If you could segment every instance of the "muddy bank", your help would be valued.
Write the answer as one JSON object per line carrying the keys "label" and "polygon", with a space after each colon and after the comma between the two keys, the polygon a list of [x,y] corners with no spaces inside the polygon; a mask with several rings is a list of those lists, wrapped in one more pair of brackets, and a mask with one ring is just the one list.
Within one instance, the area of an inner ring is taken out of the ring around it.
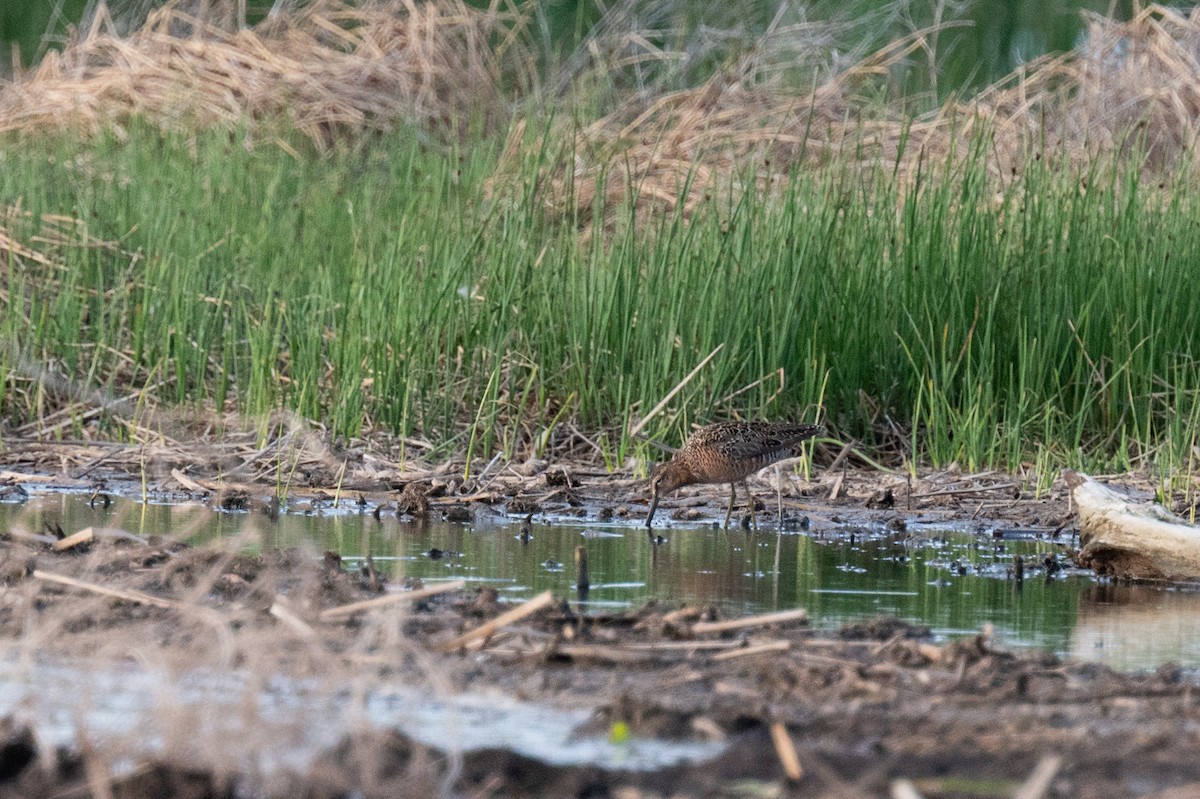
{"label": "muddy bank", "polygon": [[[1141,797],[1200,780],[1194,754],[1200,729],[1193,677],[1169,666],[1148,674],[1119,674],[1103,667],[998,650],[987,633],[952,643],[935,643],[925,630],[887,619],[831,632],[813,631],[800,613],[759,619],[720,619],[712,609],[650,606],[627,612],[582,616],[559,596],[509,623],[494,624],[514,611],[494,590],[431,584],[386,585],[370,568],[346,570],[336,556],[287,550],[255,556],[164,541],[141,542],[96,531],[92,540],[64,547],[57,536],[8,535],[0,550],[0,661],[27,687],[18,704],[5,709],[0,796],[114,795],[119,796],[424,796],[446,794],[481,796],[887,796],[906,779],[924,796],[1009,796],[1041,765],[1046,797]],[[430,733],[430,721],[395,727],[375,723],[370,709],[394,700],[399,685],[411,696],[444,702],[465,693],[494,700],[493,717],[524,708],[579,715],[560,751],[604,751],[600,765],[522,751],[519,739],[539,724],[518,721],[483,735]],[[704,744],[703,757],[625,768],[656,742]],[[114,729],[84,712],[108,703],[145,716],[129,728]],[[152,705],[133,707],[124,696],[130,686],[154,697]],[[63,701],[76,712],[53,725]]]}
{"label": "muddy bank", "polygon": [[[468,465],[459,457],[432,464],[412,454],[398,458],[399,443],[389,438],[369,439],[347,448],[334,448],[315,435],[303,435],[287,445],[294,449],[287,464],[280,461],[276,447],[259,448],[234,436],[220,446],[160,447],[100,443],[11,442],[0,456],[0,500],[19,501],[23,487],[148,497],[164,501],[202,500],[220,508],[257,510],[269,514],[359,503],[373,512],[407,517],[466,517],[478,511],[520,516],[533,513],[547,518],[593,520],[640,520],[648,511],[649,491],[645,476],[654,464],[632,461],[612,471],[583,458],[531,459],[522,462],[478,461]],[[910,520],[953,520],[1007,525],[1062,531],[1070,522],[1068,490],[1061,478],[1041,486],[1036,475],[1014,475],[996,471],[966,472],[957,468],[883,471],[867,466],[843,449],[817,444],[814,464],[788,459],[750,479],[759,524],[798,528],[812,513],[834,522],[901,524]],[[655,527],[704,524],[722,520],[729,493],[725,486],[691,486],[663,499]],[[1150,491],[1157,484],[1132,474],[1122,481]],[[750,524],[744,498],[739,498],[734,522]]]}

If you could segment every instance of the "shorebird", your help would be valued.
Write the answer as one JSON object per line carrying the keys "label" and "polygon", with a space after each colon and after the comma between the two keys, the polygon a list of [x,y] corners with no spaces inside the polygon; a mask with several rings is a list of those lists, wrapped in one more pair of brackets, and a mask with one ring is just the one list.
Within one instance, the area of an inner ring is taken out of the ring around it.
{"label": "shorebird", "polygon": [[742,482],[750,507],[751,519],[755,522],[753,504],[746,478],[769,465],[790,455],[795,444],[817,435],[823,429],[820,425],[758,422],[728,422],[711,425],[697,430],[674,455],[670,461],[659,466],[650,478],[652,498],[646,522],[649,530],[660,497],[686,485],[729,483],[731,491],[729,504],[723,525],[727,530],[736,498],[735,483]]}

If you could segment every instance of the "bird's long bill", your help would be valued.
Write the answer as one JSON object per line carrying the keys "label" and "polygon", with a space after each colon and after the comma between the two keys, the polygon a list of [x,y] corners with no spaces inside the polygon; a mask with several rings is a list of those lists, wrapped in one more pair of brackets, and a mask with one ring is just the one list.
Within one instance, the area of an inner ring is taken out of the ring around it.
{"label": "bird's long bill", "polygon": [[660,496],[656,490],[653,495],[646,521],[646,528],[651,528],[652,519],[655,513]]}

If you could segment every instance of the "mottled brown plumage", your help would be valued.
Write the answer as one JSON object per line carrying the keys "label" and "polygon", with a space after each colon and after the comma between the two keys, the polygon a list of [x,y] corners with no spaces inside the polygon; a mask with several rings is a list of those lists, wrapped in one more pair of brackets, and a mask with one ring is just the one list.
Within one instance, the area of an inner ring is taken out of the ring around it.
{"label": "mottled brown plumage", "polygon": [[731,497],[724,524],[728,526],[736,496],[735,484],[771,464],[792,454],[794,445],[818,434],[823,429],[818,425],[757,422],[730,422],[711,425],[696,431],[670,461],[657,468],[650,479],[652,500],[645,525],[649,528],[661,496],[687,485],[730,483]]}

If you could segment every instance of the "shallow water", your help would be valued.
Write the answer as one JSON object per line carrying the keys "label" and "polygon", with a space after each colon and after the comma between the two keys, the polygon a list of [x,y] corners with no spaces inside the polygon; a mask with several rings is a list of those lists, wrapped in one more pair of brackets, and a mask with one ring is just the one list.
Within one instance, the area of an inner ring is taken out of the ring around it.
{"label": "shallow water", "polygon": [[[419,742],[443,750],[471,751],[498,746],[555,765],[588,764],[610,769],[649,770],[714,757],[725,747],[721,743],[662,740],[635,737],[617,743],[600,734],[579,734],[592,712],[520,700],[494,692],[467,691],[442,696],[398,683],[360,694],[350,689],[334,690],[320,683],[276,677],[266,684],[238,672],[216,673],[192,670],[180,676],[134,664],[98,668],[62,660],[27,660],[0,656],[0,717],[12,716],[32,726],[45,746],[76,747],[81,728],[108,741],[124,741],[132,758],[145,757],[199,746],[213,762],[237,763],[247,775],[268,777],[281,769],[305,773],[315,753],[332,750],[344,737],[361,730],[364,722],[401,731]],[[242,705],[250,694],[257,699],[251,714]],[[244,726],[253,719],[252,737]]]}
{"label": "shallow water", "polygon": [[[118,498],[110,508],[92,507],[78,494],[40,494],[21,504],[0,504],[0,528],[42,532],[47,524],[59,524],[68,534],[91,525],[254,551],[266,548],[309,547],[316,558],[325,550],[336,551],[351,568],[369,553],[378,569],[393,578],[460,579],[494,586],[506,597],[520,601],[546,589],[579,600],[573,556],[578,545],[587,547],[591,586],[583,606],[595,612],[621,610],[653,600],[674,605],[711,604],[732,615],[805,607],[814,626],[829,627],[886,614],[929,626],[941,638],[972,634],[990,622],[1001,645],[1034,647],[1123,669],[1152,669],[1167,661],[1190,668],[1200,667],[1200,593],[1193,589],[1114,585],[1099,581],[1089,572],[1071,569],[1063,553],[1070,541],[1027,530],[993,530],[983,526],[910,523],[904,533],[813,520],[807,531],[751,533],[689,527],[656,527],[667,540],[654,546],[637,523],[533,523],[529,541],[520,540],[521,521],[479,508],[472,523],[404,522],[385,514],[381,521],[344,503],[341,508],[300,506],[272,521],[261,514],[216,511],[199,504],[153,504]],[[1009,576],[1015,554],[1026,561],[1025,580],[1019,585]],[[1066,568],[1050,577],[1042,565],[1046,557]]]}

